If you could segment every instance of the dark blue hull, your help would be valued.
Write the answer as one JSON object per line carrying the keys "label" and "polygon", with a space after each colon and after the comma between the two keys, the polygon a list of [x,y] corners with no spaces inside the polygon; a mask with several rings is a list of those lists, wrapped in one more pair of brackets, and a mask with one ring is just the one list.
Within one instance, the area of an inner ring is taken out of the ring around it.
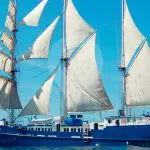
{"label": "dark blue hull", "polygon": [[0,127],[0,146],[81,146],[88,145],[86,146],[107,145],[125,145],[130,144],[128,145],[145,146],[150,146],[150,125],[141,125],[139,126],[113,126],[107,127],[103,130],[93,130],[89,132],[89,134],[88,138],[83,138],[82,133],[74,132],[41,132],[22,130],[23,129],[19,130],[18,129],[13,127],[14,128],[6,127],[7,126]]}

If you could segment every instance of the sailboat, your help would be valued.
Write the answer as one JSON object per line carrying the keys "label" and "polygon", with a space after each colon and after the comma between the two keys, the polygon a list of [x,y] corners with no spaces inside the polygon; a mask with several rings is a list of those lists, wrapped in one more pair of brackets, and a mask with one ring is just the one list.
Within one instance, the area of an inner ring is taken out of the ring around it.
{"label": "sailboat", "polygon": [[[64,0],[63,17],[63,33],[62,56],[59,63],[46,80],[29,102],[23,108],[18,94],[16,73],[18,72],[17,64],[23,61],[35,59],[47,59],[48,57],[52,36],[54,31],[61,16],[56,17],[52,23],[48,27],[37,39],[33,44],[30,49],[25,52],[20,58],[16,58],[17,28],[22,25],[27,26],[38,26],[40,18],[48,0],[44,0],[28,14],[23,19],[20,23],[17,23],[16,17],[17,13],[17,0],[9,0],[8,13],[5,24],[5,29],[2,35],[1,40],[3,46],[7,48],[8,54],[3,51],[0,52],[0,69],[4,71],[8,76],[0,75],[0,105],[2,109],[10,110],[10,120],[8,121],[4,119],[0,121],[0,145],[3,146],[75,146],[92,145],[98,145],[104,143],[140,145],[145,146],[150,145],[150,121],[148,116],[142,116],[136,117],[127,115],[126,111],[128,107],[139,106],[146,106],[150,104],[149,99],[149,90],[148,85],[149,79],[148,74],[140,74],[141,71],[146,72],[149,65],[149,47],[145,37],[140,32],[134,23],[125,0],[122,1],[123,5],[122,10],[122,48],[121,67],[119,68],[123,73],[123,108],[120,112],[119,116],[108,117],[103,120],[105,121],[93,122],[83,119],[83,112],[100,111],[106,111],[114,109],[112,104],[108,97],[99,74],[95,56],[95,50],[96,30],[89,26],[83,18],[79,14],[72,0]],[[63,115],[56,118],[37,118],[38,115],[47,115],[49,112],[50,95],[54,80],[60,66],[63,72],[62,79],[62,89],[61,94],[63,109]],[[36,116],[27,125],[16,124],[16,120],[25,116]],[[14,112],[19,109],[21,110],[16,117]],[[135,79],[138,83],[134,84]]]}

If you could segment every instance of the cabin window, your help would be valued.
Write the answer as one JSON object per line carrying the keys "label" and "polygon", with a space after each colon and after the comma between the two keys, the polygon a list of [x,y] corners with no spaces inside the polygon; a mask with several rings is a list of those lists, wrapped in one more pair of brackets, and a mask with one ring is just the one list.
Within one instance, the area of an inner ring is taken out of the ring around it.
{"label": "cabin window", "polygon": [[71,128],[71,132],[73,132],[73,128]]}
{"label": "cabin window", "polygon": [[64,128],[64,132],[66,132],[66,128]]}
{"label": "cabin window", "polygon": [[31,131],[33,131],[33,128],[31,128]]}
{"label": "cabin window", "polygon": [[76,132],[76,128],[74,128],[74,132]]}
{"label": "cabin window", "polygon": [[69,132],[69,128],[67,128],[67,132]]}
{"label": "cabin window", "polygon": [[78,132],[80,132],[80,128],[78,128]]}
{"label": "cabin window", "polygon": [[113,122],[112,121],[111,119],[108,119],[108,122],[109,124]]}
{"label": "cabin window", "polygon": [[115,123],[118,127],[120,124],[119,120],[116,120]]}
{"label": "cabin window", "polygon": [[130,121],[130,119],[127,119],[128,124]]}
{"label": "cabin window", "polygon": [[95,123],[94,125],[94,129],[97,130],[98,130],[98,123]]}
{"label": "cabin window", "polygon": [[50,133],[51,129],[51,128],[49,128],[48,130]]}
{"label": "cabin window", "polygon": [[44,131],[44,128],[42,128],[42,131]]}
{"label": "cabin window", "polygon": [[45,128],[45,131],[47,131],[47,128]]}
{"label": "cabin window", "polygon": [[57,131],[58,132],[60,132],[60,124],[58,124],[56,125]]}
{"label": "cabin window", "polygon": [[38,128],[38,131],[40,131],[40,128]]}

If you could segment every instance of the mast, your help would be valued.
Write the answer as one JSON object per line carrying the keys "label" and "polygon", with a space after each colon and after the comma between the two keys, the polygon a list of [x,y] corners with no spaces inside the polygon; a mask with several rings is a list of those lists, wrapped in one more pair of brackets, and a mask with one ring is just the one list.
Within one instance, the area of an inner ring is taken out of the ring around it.
{"label": "mast", "polygon": [[[16,86],[14,87],[17,88],[16,81],[16,57],[15,53],[16,45],[16,33],[17,31],[16,26],[16,22],[17,8],[17,0],[14,0],[15,8],[16,6],[14,20],[15,24],[14,29],[12,32],[12,35],[14,43],[14,47],[13,48],[11,57],[13,61],[12,62],[12,82],[13,82],[12,86]],[[10,111],[10,120],[11,126],[13,124],[14,120],[14,109],[12,108],[13,104],[13,98],[11,98],[10,107],[11,108]]]}
{"label": "mast", "polygon": [[67,71],[68,67],[67,64],[68,60],[67,55],[66,38],[66,8],[67,2],[68,1],[64,0],[63,16],[63,41],[62,56],[62,64],[63,68],[62,69],[63,75],[62,79],[63,77],[63,82],[62,89],[64,89],[63,96],[64,109],[63,114],[64,112],[63,116],[66,117],[67,115]]}
{"label": "mast", "polygon": [[125,59],[124,44],[124,12],[125,8],[124,10],[125,5],[125,1],[123,0],[122,1],[122,47],[121,62],[121,67],[119,68],[122,73],[123,77],[122,82],[122,110],[124,111],[125,117],[126,115],[126,72]]}

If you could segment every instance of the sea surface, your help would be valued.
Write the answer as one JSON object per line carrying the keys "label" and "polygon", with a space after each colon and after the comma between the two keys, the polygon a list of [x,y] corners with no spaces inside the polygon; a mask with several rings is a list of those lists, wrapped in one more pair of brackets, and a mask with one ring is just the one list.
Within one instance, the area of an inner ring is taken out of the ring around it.
{"label": "sea surface", "polygon": [[143,147],[131,146],[98,146],[96,147],[0,147],[0,150],[150,150],[150,148]]}

